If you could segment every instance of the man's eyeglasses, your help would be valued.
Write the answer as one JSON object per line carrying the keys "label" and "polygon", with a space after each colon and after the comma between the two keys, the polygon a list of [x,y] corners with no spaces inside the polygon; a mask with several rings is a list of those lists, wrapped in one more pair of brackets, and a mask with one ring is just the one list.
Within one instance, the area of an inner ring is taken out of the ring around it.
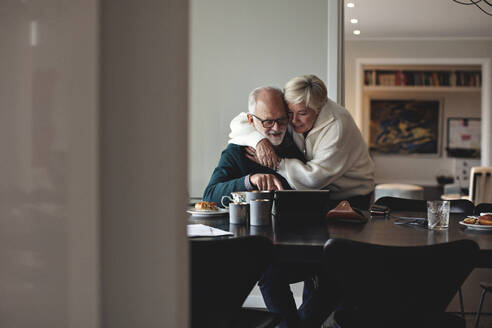
{"label": "man's eyeglasses", "polygon": [[277,122],[279,126],[283,126],[287,125],[292,116],[292,113],[287,113],[289,114],[285,117],[284,117],[277,119],[271,120],[273,119],[266,119],[264,120],[260,118],[253,114],[250,114],[254,117],[259,120],[264,128],[270,128],[274,126]]}

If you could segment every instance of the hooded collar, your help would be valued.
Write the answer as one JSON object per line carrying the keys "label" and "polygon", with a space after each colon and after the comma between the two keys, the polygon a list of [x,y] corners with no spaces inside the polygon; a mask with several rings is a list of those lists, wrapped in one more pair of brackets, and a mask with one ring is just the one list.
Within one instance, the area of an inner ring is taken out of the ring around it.
{"label": "hooded collar", "polygon": [[323,106],[319,113],[317,118],[312,129],[309,132],[307,136],[312,135],[310,134],[314,133],[319,130],[322,129],[335,120],[335,116],[334,118],[332,107],[333,108],[332,104],[333,102],[329,99],[327,99],[327,103]]}

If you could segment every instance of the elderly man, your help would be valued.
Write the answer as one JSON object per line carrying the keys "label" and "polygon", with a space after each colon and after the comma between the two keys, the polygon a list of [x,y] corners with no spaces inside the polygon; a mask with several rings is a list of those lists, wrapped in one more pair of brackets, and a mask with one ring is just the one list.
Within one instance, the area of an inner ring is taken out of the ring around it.
{"label": "elderly man", "polygon": [[[203,199],[207,201],[213,201],[220,204],[221,197],[235,191],[262,190],[274,190],[291,189],[286,180],[271,169],[249,160],[245,155],[245,148],[231,143],[223,152],[219,161],[204,192]],[[271,142],[277,152],[282,153],[284,157],[304,160],[304,156],[294,144],[290,135],[285,135],[289,119],[281,90],[271,87],[261,87],[252,91],[249,97],[249,112],[247,116],[250,123],[253,127]]]}
{"label": "elderly man", "polygon": [[[314,278],[319,269],[315,264],[281,263],[274,263],[268,268],[259,281],[260,289],[269,311],[279,314],[282,318],[281,327],[319,327],[330,311],[330,306],[325,303],[325,299],[320,300],[323,288],[314,289]],[[223,151],[218,165],[215,169],[202,197],[206,201],[213,201],[220,203],[221,197],[235,191],[243,191],[255,189],[265,190],[291,189],[286,180],[271,169],[261,165],[247,158],[245,147],[230,143],[227,148]],[[249,97],[249,111],[247,115],[249,123],[253,127],[271,142],[278,154],[283,157],[294,158],[304,161],[304,157],[293,142],[290,134],[286,134],[286,130],[289,119],[282,92],[278,89],[270,87],[262,87],[252,91]],[[298,311],[289,284],[304,281],[303,302]]]}

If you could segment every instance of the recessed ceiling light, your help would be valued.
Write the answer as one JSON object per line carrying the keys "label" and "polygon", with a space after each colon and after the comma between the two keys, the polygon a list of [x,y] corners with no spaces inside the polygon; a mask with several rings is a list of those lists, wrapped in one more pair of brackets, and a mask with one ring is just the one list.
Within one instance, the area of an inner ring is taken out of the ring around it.
{"label": "recessed ceiling light", "polygon": [[361,31],[360,33],[360,30],[354,30],[353,33],[355,35],[360,35]]}
{"label": "recessed ceiling light", "polygon": [[349,2],[348,4],[347,2],[347,7],[351,8],[355,7],[355,4],[351,2]]}
{"label": "recessed ceiling light", "polygon": [[353,24],[357,24],[358,23],[358,19],[354,18],[353,18],[349,21]]}

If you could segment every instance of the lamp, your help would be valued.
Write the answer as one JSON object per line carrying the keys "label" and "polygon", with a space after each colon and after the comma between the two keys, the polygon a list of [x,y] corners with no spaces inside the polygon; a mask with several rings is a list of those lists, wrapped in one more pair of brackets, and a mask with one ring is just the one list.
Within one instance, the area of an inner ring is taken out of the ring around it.
{"label": "lamp", "polygon": [[466,5],[474,5],[487,15],[492,16],[492,1],[490,0],[469,0],[469,2],[465,2],[457,0],[451,0],[459,4]]}

